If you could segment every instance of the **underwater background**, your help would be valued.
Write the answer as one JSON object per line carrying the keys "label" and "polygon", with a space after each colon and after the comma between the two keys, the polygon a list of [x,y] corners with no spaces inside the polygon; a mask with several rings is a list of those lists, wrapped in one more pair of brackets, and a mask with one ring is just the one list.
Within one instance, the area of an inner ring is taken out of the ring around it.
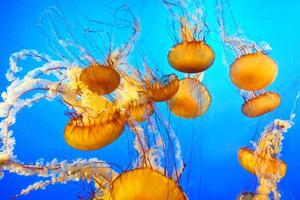
{"label": "underwater background", "polygon": [[[239,194],[244,191],[255,191],[257,184],[257,178],[241,167],[238,161],[237,154],[239,148],[245,146],[251,147],[250,140],[255,141],[266,125],[275,119],[288,119],[294,103],[295,98],[300,88],[300,50],[300,25],[299,21],[300,9],[300,2],[296,0],[279,1],[263,0],[230,0],[230,9],[238,25],[247,37],[254,41],[267,41],[272,48],[270,55],[278,64],[279,72],[276,81],[267,89],[277,91],[281,96],[281,104],[279,108],[272,112],[257,118],[246,118],[239,109],[244,100],[235,90],[228,76],[228,68],[223,61],[226,56],[218,31],[217,19],[215,10],[216,2],[212,0],[207,0],[204,7],[208,14],[207,20],[210,31],[207,41],[214,49],[216,57],[213,66],[206,71],[203,82],[209,90],[212,97],[212,104],[204,116],[192,120],[182,119],[172,115],[169,122],[179,138],[186,167],[180,182],[189,199],[236,199]],[[18,0],[13,1],[3,0],[0,5],[0,92],[5,91],[9,83],[4,76],[9,66],[9,56],[14,52],[24,49],[35,49],[42,53],[51,54],[47,46],[38,21],[44,11],[50,7],[56,7],[67,19],[72,26],[86,27],[82,16],[99,19],[105,21],[111,10],[125,4],[130,8],[141,24],[141,32],[135,46],[142,49],[144,54],[149,58],[158,63],[164,73],[174,73],[181,74],[170,67],[167,60],[167,53],[174,44],[171,37],[167,31],[169,13],[161,2],[157,0],[129,0],[125,1],[117,0],[112,1],[92,0],[83,1],[75,0],[58,1]],[[69,119],[64,113],[66,109],[57,102],[43,101],[23,110],[17,116],[17,122],[13,126],[14,134],[16,141],[15,153],[18,159],[27,163],[34,162],[42,157],[47,162],[55,158],[59,160],[96,157],[110,163],[116,163],[125,170],[129,162],[128,143],[128,130],[115,142],[97,151],[79,151],[67,145],[63,138],[63,130]],[[283,200],[300,199],[300,158],[299,154],[300,140],[299,102],[296,111],[295,124],[284,136],[281,159],[288,165],[287,175],[277,184]],[[77,199],[77,193],[81,191],[82,185],[76,182],[64,184],[51,185],[44,190],[37,190],[19,199]],[[0,180],[0,200],[10,199],[14,195],[19,194],[21,190],[39,179],[33,176],[20,176],[5,172],[4,178]],[[166,117],[170,114],[163,102],[159,106]],[[22,64],[31,70],[33,64],[29,61]],[[133,62],[135,52],[130,56]]]}

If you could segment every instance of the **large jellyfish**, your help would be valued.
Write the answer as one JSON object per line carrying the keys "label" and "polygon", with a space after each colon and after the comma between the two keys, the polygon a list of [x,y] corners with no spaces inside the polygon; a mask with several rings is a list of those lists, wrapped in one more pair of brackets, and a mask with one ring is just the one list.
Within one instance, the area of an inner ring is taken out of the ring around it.
{"label": "large jellyfish", "polygon": [[226,30],[224,17],[223,2],[220,0],[217,7],[219,28],[224,45],[234,52],[235,59],[230,68],[229,73],[232,83],[238,87],[244,100],[241,110],[247,117],[256,117],[272,111],[280,105],[280,95],[274,92],[266,92],[265,88],[269,86],[276,78],[278,70],[275,61],[271,59],[267,53],[270,47],[267,43],[263,42],[259,44],[240,37],[241,34],[239,28],[237,34],[231,36]]}
{"label": "large jellyfish", "polygon": [[[174,180],[169,178],[154,170],[150,168],[142,168],[140,169],[136,169],[125,172],[120,175],[113,181],[112,186],[112,199],[119,200],[147,199],[166,199],[179,200],[183,200],[187,199],[185,195],[181,189]],[[159,187],[156,186],[159,182]]]}

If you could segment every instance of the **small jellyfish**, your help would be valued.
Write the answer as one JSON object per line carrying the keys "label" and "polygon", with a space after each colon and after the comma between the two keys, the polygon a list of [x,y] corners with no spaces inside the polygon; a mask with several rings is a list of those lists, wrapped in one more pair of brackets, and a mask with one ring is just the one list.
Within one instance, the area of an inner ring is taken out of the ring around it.
{"label": "small jellyfish", "polygon": [[154,83],[150,82],[146,82],[146,90],[148,95],[151,100],[155,102],[159,102],[166,101],[173,97],[177,92],[179,88],[179,81],[177,75],[173,74],[168,74],[170,75],[165,75],[162,80],[156,80]]}
{"label": "small jellyfish", "polygon": [[192,78],[186,78],[181,80],[180,79],[179,88],[179,89],[175,96],[170,99],[171,100],[167,101],[167,105],[173,114],[185,118],[194,118],[203,115],[207,111],[209,107],[211,102],[211,98],[209,93],[207,89],[198,79]]}
{"label": "small jellyfish", "polygon": [[169,50],[168,57],[168,61],[171,66],[175,69],[181,72],[190,73],[197,73],[202,72],[209,68],[213,64],[214,60],[214,53],[211,47],[203,41],[195,39],[193,30],[190,29],[188,24],[185,18],[181,18],[181,34],[182,42],[177,44]]}
{"label": "small jellyfish", "polygon": [[[86,111],[79,115],[72,118],[65,127],[64,134],[65,141],[74,148],[81,150],[95,150],[103,147],[111,143],[117,139],[122,133],[124,129],[125,125],[125,120],[120,114],[120,112],[114,109],[112,103],[105,99],[104,97],[98,96],[98,99],[88,98],[90,101],[86,104],[90,107],[85,107]],[[99,109],[97,110],[90,110],[88,109]]]}
{"label": "small jellyfish", "polygon": [[165,176],[157,171],[150,168],[138,168],[140,169],[135,169],[125,172],[121,174],[113,181],[111,195],[112,199],[117,200],[141,200],[145,199],[152,200],[165,200],[169,199],[176,200],[185,200],[187,199],[184,193],[178,184],[172,179]]}
{"label": "small jellyfish", "polygon": [[172,25],[170,31],[174,37],[174,46],[169,50],[168,55],[168,61],[171,66],[175,69],[181,72],[188,73],[198,73],[202,72],[206,70],[213,64],[215,56],[212,48],[206,43],[206,39],[209,32],[207,23],[206,22],[206,18],[207,14],[201,6],[197,1],[166,0],[165,0],[163,0],[164,4],[170,12],[171,17],[172,21],[170,22]]}
{"label": "small jellyfish", "polygon": [[267,178],[273,177],[277,177],[281,178],[284,177],[286,172],[287,166],[284,162],[278,159],[271,157],[267,155],[259,155],[253,151],[248,148],[244,147],[239,150],[238,154],[238,158],[240,163],[246,170],[255,175],[260,174],[258,175],[263,176]]}
{"label": "small jellyfish", "polygon": [[113,68],[114,67],[101,65],[96,63],[91,65],[82,71],[79,77],[79,80],[83,82],[91,91],[95,92],[100,95],[103,95],[108,94],[112,92],[119,86],[120,81],[120,77],[119,73]]}
{"label": "small jellyfish", "polygon": [[242,106],[242,111],[246,116],[251,117],[256,117],[262,115],[271,111],[277,108],[280,104],[280,97],[277,93],[273,92],[266,92],[262,94],[251,99],[246,101]]}

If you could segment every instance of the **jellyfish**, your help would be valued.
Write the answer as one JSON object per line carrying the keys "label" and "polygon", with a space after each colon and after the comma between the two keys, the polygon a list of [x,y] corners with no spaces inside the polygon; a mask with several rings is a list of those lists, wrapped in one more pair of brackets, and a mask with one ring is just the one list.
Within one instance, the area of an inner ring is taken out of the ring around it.
{"label": "jellyfish", "polygon": [[125,125],[125,119],[121,116],[119,112],[115,111],[108,110],[104,110],[101,114],[94,116],[84,114],[80,116],[76,116],[69,121],[65,128],[64,133],[64,137],[67,143],[71,146],[77,149],[82,150],[95,150],[103,147],[111,143],[117,139],[122,133],[124,129]]}
{"label": "jellyfish", "polygon": [[[170,140],[169,147],[167,143],[163,141],[162,132],[158,131],[158,125],[153,116],[149,116],[149,125],[147,129],[145,129],[138,125],[132,130],[135,131],[135,139],[134,146],[139,155],[135,163],[133,168],[121,173],[113,180],[111,190],[111,198],[116,200],[137,199],[188,199],[179,184],[179,179],[183,171],[184,166],[181,155],[180,144],[174,132],[167,133]],[[173,151],[169,152],[165,149],[172,149]],[[164,119],[162,123],[166,123]],[[169,172],[173,169],[172,173]]]}
{"label": "jellyfish", "polygon": [[267,55],[260,51],[256,51],[258,52],[245,54],[236,59],[230,68],[230,78],[233,84],[235,84],[238,88],[249,91],[254,91],[261,90],[265,88],[271,84],[275,79],[278,73],[277,64]]}
{"label": "jellyfish", "polygon": [[[283,134],[294,124],[293,121],[295,116],[293,107],[289,120],[283,120],[277,119],[265,127],[257,143],[254,144],[254,150],[247,147],[240,148],[238,155],[238,159],[242,167],[246,169],[249,172],[255,175],[258,179],[259,186],[258,186],[255,194],[251,199],[264,200],[268,200],[271,194],[272,194],[275,200],[280,200],[280,194],[277,189],[277,183],[285,176],[287,168],[287,164],[279,159],[282,146]],[[238,199],[247,199],[244,194]],[[299,93],[296,99],[296,101],[299,97]]]}
{"label": "jellyfish", "polygon": [[83,82],[90,90],[97,93],[97,94],[102,95],[108,94],[114,91],[118,86],[120,82],[120,76],[118,72],[112,67],[98,64],[92,64],[87,68],[82,71],[79,77],[79,80]]}
{"label": "jellyfish", "polygon": [[175,96],[170,99],[167,103],[168,108],[170,109],[172,113],[178,116],[185,118],[194,118],[205,114],[209,107],[211,102],[211,98],[209,93],[207,89],[198,79],[192,78],[186,78],[181,80],[180,79],[179,88],[179,89]]}
{"label": "jellyfish", "polygon": [[161,102],[166,101],[172,98],[177,92],[179,88],[179,81],[177,75],[173,74],[168,74],[170,75],[166,75],[161,79],[163,80],[155,80],[154,83],[148,82],[146,82],[146,91],[150,99],[155,102]]}
{"label": "jellyfish", "polygon": [[256,117],[264,114],[270,112],[275,109],[280,105],[280,97],[277,93],[273,92],[266,92],[262,94],[248,100],[243,104],[241,109],[244,114],[249,117]]}
{"label": "jellyfish", "polygon": [[260,174],[266,177],[267,178],[274,177],[278,176],[280,179],[284,177],[286,173],[287,167],[286,163],[278,159],[274,158],[273,157],[269,158],[265,155],[255,155],[255,152],[251,150],[248,148],[244,147],[239,150],[238,156],[240,164],[248,171],[253,174],[256,175],[256,173]]}
{"label": "jellyfish", "polygon": [[233,35],[229,35],[226,31],[224,21],[224,14],[222,1],[219,0],[217,8],[218,10],[218,20],[221,36],[225,46],[230,48],[234,54],[234,60],[230,66],[229,71],[229,76],[231,81],[240,91],[240,93],[244,100],[244,103],[241,109],[242,113],[248,117],[257,117],[273,111],[280,105],[280,95],[275,92],[266,92],[265,90],[276,78],[278,71],[277,63],[267,54],[271,48],[265,41],[258,44],[254,42],[241,37],[241,32],[239,28],[237,34]]}
{"label": "jellyfish", "polygon": [[[204,14],[202,9],[194,2],[189,2],[191,5],[188,6],[189,10],[186,9],[182,1],[168,1],[164,0],[165,4],[172,14],[173,18],[172,24],[175,29],[174,24],[177,24],[180,20],[180,31],[181,41],[176,43],[169,51],[168,56],[168,61],[171,66],[175,69],[181,72],[188,73],[197,73],[202,72],[206,70],[213,64],[215,55],[212,48],[206,43],[205,39],[208,32]],[[180,8],[178,12],[176,12],[176,8]],[[194,12],[191,12],[191,9],[194,9]],[[178,30],[172,30],[175,32]]]}
{"label": "jellyfish", "polygon": [[117,200],[122,200],[145,199],[150,199],[165,200],[169,199],[176,200],[185,200],[187,199],[184,193],[178,184],[173,180],[150,168],[142,168],[138,169],[135,169],[124,172],[121,174],[113,181],[111,195],[112,199]]}

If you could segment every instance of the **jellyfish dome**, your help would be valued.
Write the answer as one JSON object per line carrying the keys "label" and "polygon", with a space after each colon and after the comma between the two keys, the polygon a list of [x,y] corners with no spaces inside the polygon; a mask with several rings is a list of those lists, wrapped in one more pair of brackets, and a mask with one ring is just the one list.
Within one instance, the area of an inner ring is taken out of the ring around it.
{"label": "jellyfish dome", "polygon": [[178,78],[175,74],[171,74],[163,77],[162,81],[156,81],[153,83],[151,83],[147,84],[147,92],[150,99],[155,102],[160,102],[168,100],[174,96],[177,92],[179,88],[179,82]]}
{"label": "jellyfish dome", "polygon": [[[72,118],[65,127],[64,134],[65,141],[74,148],[81,150],[95,150],[103,147],[113,142],[120,136],[124,129],[125,125],[125,121],[118,111],[113,108],[112,103],[103,97],[99,96],[96,98],[92,98],[93,96],[90,98],[86,98],[87,100],[83,101],[83,105],[88,103],[89,107],[85,107],[86,110],[81,114]],[[90,109],[94,109],[91,112]]]}
{"label": "jellyfish dome", "polygon": [[185,200],[187,199],[184,193],[174,180],[169,178],[154,170],[150,168],[140,168],[125,172],[121,174],[113,181],[112,186],[111,196],[113,200],[165,200],[169,199],[176,200]]}
{"label": "jellyfish dome", "polygon": [[97,94],[102,95],[108,94],[114,91],[118,86],[120,82],[120,76],[118,72],[114,69],[112,67],[108,66],[101,65],[96,63],[91,65],[82,71],[79,77],[79,80],[85,84],[90,90],[97,93]]}
{"label": "jellyfish dome", "polygon": [[273,177],[277,177],[281,178],[284,177],[287,169],[287,165],[282,161],[271,156],[259,155],[257,154],[253,151],[245,147],[239,150],[238,154],[238,158],[241,165],[249,172],[255,175],[258,174],[267,178]]}
{"label": "jellyfish dome", "polygon": [[235,60],[235,62],[231,65],[230,72],[230,78],[233,84],[235,84],[238,88],[250,91],[254,91],[264,89],[274,81],[277,75],[278,70],[277,65],[270,57],[266,55],[261,52],[251,53],[243,55]]}
{"label": "jellyfish dome", "polygon": [[249,117],[256,117],[272,111],[277,108],[280,104],[280,95],[274,92],[267,92],[247,101],[242,105],[241,109],[244,114]]}
{"label": "jellyfish dome", "polygon": [[202,41],[198,41],[194,40],[192,41],[185,41],[176,45],[172,48],[170,50],[168,54],[168,60],[170,65],[175,69],[181,72],[190,73],[197,73],[205,71],[207,69],[213,64],[214,60],[214,53],[212,49],[209,45]]}
{"label": "jellyfish dome", "polygon": [[167,100],[167,105],[173,114],[185,118],[194,118],[203,115],[207,111],[209,107],[211,102],[211,98],[209,93],[207,89],[198,79],[192,78],[187,78],[180,80],[179,87],[179,89],[175,96],[168,101]]}

